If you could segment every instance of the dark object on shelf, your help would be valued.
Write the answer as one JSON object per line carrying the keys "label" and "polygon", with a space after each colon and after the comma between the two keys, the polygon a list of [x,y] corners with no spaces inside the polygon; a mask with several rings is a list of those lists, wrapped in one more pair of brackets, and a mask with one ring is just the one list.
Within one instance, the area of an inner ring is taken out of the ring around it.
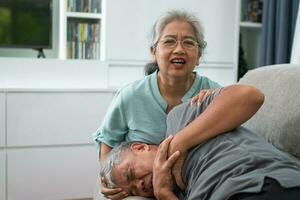
{"label": "dark object on shelf", "polygon": [[43,51],[43,48],[32,48],[37,51],[38,51],[37,59],[38,58],[46,58],[46,57]]}
{"label": "dark object on shelf", "polygon": [[247,62],[245,58],[244,50],[242,46],[242,36],[240,33],[239,44],[239,52],[238,69],[238,80],[244,76],[244,74],[246,74],[248,70],[248,66]]}

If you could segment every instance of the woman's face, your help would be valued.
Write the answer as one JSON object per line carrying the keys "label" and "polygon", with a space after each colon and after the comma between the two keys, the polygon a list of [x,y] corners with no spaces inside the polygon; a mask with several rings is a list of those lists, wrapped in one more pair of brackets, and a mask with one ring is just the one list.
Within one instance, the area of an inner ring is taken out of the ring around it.
{"label": "woman's face", "polygon": [[[199,48],[198,46],[186,48],[190,41],[197,41],[193,27],[187,22],[181,21],[173,21],[166,25],[161,34],[161,36],[155,48],[152,49],[152,54],[154,62],[158,64],[160,71],[161,75],[165,77],[175,78],[177,77],[190,76],[198,62],[199,58]],[[168,45],[175,41],[176,39],[177,41],[176,45]],[[187,45],[182,45],[182,40],[184,40]]]}

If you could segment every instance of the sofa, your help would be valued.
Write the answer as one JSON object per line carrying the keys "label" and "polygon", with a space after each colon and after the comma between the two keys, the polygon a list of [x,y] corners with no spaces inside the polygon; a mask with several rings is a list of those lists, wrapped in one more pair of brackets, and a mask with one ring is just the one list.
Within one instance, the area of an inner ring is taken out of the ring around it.
{"label": "sofa", "polygon": [[[300,65],[282,64],[278,65],[267,66],[248,71],[242,79],[237,84],[245,84],[254,86],[262,91],[265,96],[265,102],[258,112],[249,120],[242,125],[263,136],[266,140],[282,151],[287,152],[289,156],[293,158],[300,165]],[[95,193],[97,194],[94,199],[100,200],[105,198],[98,194],[99,187],[96,187]],[[127,200],[144,200],[147,198],[137,197],[128,197]]]}
{"label": "sofa", "polygon": [[265,102],[258,112],[249,120],[244,125],[244,126],[260,134],[269,142],[282,151],[286,152],[300,164],[300,88],[300,65],[284,64],[267,66],[248,71],[242,79],[238,83],[243,84],[252,85],[261,90],[265,96]]}

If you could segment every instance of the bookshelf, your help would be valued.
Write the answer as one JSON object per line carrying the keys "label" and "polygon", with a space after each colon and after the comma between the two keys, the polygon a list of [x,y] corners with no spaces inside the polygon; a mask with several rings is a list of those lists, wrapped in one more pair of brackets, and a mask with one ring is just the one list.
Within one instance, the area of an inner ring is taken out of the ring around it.
{"label": "bookshelf", "polygon": [[244,73],[251,69],[255,68],[259,66],[260,54],[260,46],[261,34],[262,22],[261,24],[262,18],[262,7],[263,5],[261,0],[240,0],[240,18],[239,29],[240,27],[239,36],[240,43],[239,48],[239,64],[238,68],[239,72],[238,74],[238,78],[242,77]]}
{"label": "bookshelf", "polygon": [[61,56],[64,59],[85,59],[100,60],[102,56],[102,39],[103,21],[102,4],[102,0],[64,0],[62,7],[64,16],[64,26],[62,26],[62,37]]}

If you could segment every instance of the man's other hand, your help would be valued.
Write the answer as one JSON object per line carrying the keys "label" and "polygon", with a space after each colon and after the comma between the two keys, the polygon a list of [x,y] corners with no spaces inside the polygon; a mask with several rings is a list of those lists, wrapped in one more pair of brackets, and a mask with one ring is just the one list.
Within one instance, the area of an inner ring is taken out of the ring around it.
{"label": "man's other hand", "polygon": [[103,194],[105,198],[113,200],[119,200],[123,199],[129,195],[125,192],[121,190],[123,189],[119,188],[108,188],[107,184],[106,179],[102,177],[101,179],[101,183],[100,184],[102,185],[101,189],[101,193]]}

